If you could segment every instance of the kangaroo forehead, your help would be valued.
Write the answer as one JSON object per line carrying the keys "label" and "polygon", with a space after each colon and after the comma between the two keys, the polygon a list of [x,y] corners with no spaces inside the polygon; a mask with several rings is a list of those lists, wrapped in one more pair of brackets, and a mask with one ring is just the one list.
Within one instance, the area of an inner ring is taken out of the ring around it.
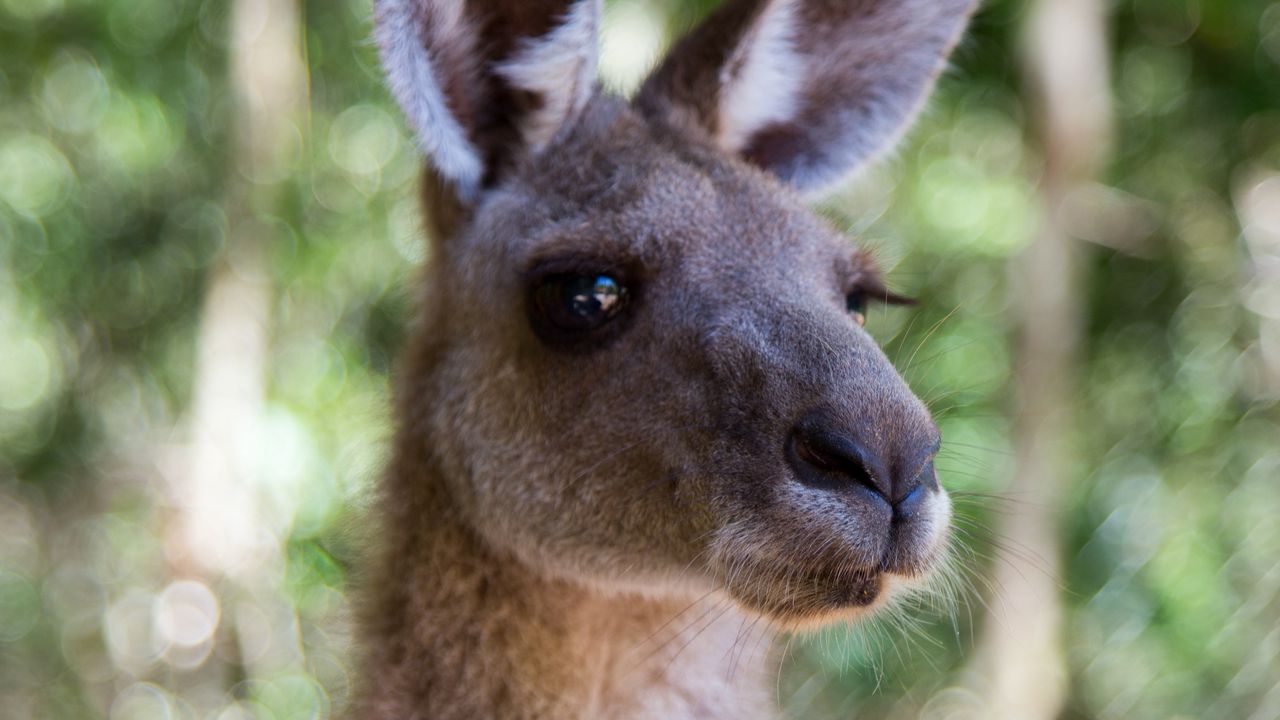
{"label": "kangaroo forehead", "polygon": [[840,266],[873,271],[868,257],[856,251],[855,245],[760,170],[693,142],[659,133],[631,110],[606,103],[593,122],[586,122],[562,143],[522,169],[512,184],[514,193],[491,225],[499,231],[517,229],[515,253],[526,266],[559,254],[593,256],[654,267],[672,261],[707,261],[717,268],[732,265],[768,267],[804,265],[805,258],[826,262],[838,256]]}

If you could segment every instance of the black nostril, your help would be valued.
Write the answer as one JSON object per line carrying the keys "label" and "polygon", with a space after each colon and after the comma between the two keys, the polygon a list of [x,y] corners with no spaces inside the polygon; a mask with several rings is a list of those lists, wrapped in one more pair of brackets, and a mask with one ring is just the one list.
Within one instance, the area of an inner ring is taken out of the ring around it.
{"label": "black nostril", "polygon": [[891,502],[894,512],[894,517],[899,520],[910,520],[918,515],[930,490],[934,490],[938,488],[935,468],[932,459],[926,463],[917,476],[908,483],[903,483],[902,488],[895,488],[896,492]]}
{"label": "black nostril", "polygon": [[801,483],[809,486],[829,490],[845,489],[851,486],[865,488],[889,503],[889,488],[885,480],[872,471],[863,450],[853,440],[821,430],[796,428],[790,436],[787,451],[788,459]]}
{"label": "black nostril", "polygon": [[894,518],[904,521],[914,519],[919,513],[927,493],[926,488],[920,484],[916,484],[905,496],[893,503]]}

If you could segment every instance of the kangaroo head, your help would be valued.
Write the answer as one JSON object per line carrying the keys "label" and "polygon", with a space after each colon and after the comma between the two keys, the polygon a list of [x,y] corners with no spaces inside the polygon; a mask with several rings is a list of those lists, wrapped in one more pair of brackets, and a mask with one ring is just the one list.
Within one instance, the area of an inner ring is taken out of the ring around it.
{"label": "kangaroo head", "polygon": [[604,93],[594,83],[599,0],[378,0],[377,35],[391,86],[429,159],[424,195],[434,231],[424,317],[402,390],[412,438],[431,448],[451,501],[467,526],[496,551],[512,555],[535,573],[597,587],[667,594],[723,589],[743,607],[786,625],[825,621],[863,611],[888,595],[892,584],[927,573],[948,530],[949,502],[932,468],[940,437],[930,415],[863,328],[865,303],[894,300],[869,257],[807,208],[801,200],[830,187],[893,141],[914,116],[972,9],[973,0],[731,0],[676,46],[630,102]]}

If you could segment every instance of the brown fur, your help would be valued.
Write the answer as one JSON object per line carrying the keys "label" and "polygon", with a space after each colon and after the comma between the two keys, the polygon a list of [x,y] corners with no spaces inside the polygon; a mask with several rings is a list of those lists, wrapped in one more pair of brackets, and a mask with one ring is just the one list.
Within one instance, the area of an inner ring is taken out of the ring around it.
{"label": "brown fur", "polygon": [[[633,106],[599,93],[574,115],[547,151],[529,155],[512,144],[490,161],[491,184],[474,203],[460,201],[431,176],[424,191],[436,236],[418,320],[398,382],[399,433],[377,516],[383,537],[364,609],[362,691],[353,713],[359,718],[752,718],[770,714],[771,652],[761,633],[855,618],[887,601],[895,587],[927,573],[944,538],[947,501],[931,470],[938,435],[929,415],[845,308],[845,294],[884,292],[876,270],[862,252],[812,214],[769,168],[725,153],[708,140],[715,128],[695,132],[672,120],[679,94]],[[618,276],[634,291],[628,309],[592,342],[564,347],[546,343],[530,326],[529,283],[547,265]],[[866,470],[812,471],[792,447],[810,426],[858,444]],[[920,512],[905,512],[903,496],[920,486]],[[834,489],[806,481],[813,472],[838,484]]]}

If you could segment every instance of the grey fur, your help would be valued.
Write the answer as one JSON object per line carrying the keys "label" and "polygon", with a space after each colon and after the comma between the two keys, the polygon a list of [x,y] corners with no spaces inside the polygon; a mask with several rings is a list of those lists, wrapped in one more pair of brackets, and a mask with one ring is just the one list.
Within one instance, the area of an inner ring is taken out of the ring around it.
{"label": "grey fur", "polygon": [[[847,292],[883,292],[870,258],[808,210],[792,187],[813,143],[834,142],[811,172],[849,163],[886,138],[885,120],[854,137],[816,120],[792,159],[727,154],[715,136],[716,105],[687,102],[698,94],[680,78],[717,78],[745,32],[740,18],[719,13],[695,37],[719,38],[707,57],[685,43],[634,104],[596,92],[538,149],[517,131],[529,108],[505,101],[493,106],[516,117],[469,124],[474,102],[512,97],[500,77],[477,75],[554,31],[567,3],[522,1],[466,3],[466,39],[419,28],[429,49],[459,65],[437,67],[437,76],[488,77],[481,89],[455,95],[467,110],[459,116],[486,158],[485,182],[468,194],[447,168],[429,166],[423,196],[435,234],[419,315],[398,379],[399,432],[377,519],[382,532],[363,610],[364,659],[356,718],[746,718],[770,716],[774,654],[745,629],[804,629],[864,616],[931,571],[945,540],[950,506],[929,465],[938,433],[928,413],[845,306]],[[840,69],[875,106],[915,107],[971,8],[968,2],[811,2],[799,2],[797,38],[831,38],[809,26],[823,12],[878,18],[871,57],[882,58],[892,25],[907,35],[894,43],[909,57],[873,84],[867,60],[842,44],[831,67],[810,63],[804,87],[837,86]],[[570,348],[551,345],[531,326],[530,284],[547,264],[615,274],[632,288],[631,305],[599,339]],[[815,423],[863,449],[868,476],[840,469],[835,490],[810,483],[793,450],[803,424]],[[442,0],[422,0],[416,17],[438,17]],[[894,504],[920,486],[918,513]],[[931,7],[934,22],[921,37],[915,14]]]}

